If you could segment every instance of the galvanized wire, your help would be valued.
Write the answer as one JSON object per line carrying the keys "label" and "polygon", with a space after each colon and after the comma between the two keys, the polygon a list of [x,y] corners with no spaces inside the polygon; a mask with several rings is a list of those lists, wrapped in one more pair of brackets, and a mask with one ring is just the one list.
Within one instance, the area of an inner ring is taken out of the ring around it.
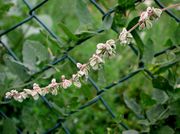
{"label": "galvanized wire", "polygon": [[[116,116],[114,112],[113,112],[111,108],[105,100],[102,95],[108,90],[128,80],[137,74],[143,71],[149,75],[152,79],[154,78],[153,74],[143,66],[140,66],[138,69],[128,74],[120,79],[116,82],[108,85],[102,89],[99,88],[94,80],[90,77],[89,76],[88,80],[92,86],[96,90],[97,94],[96,96],[79,107],[75,110],[66,113],[67,117],[68,117],[75,113],[80,112],[84,109],[89,107],[94,104],[99,102],[100,101],[106,109],[111,117],[114,119]],[[52,37],[58,42],[59,46],[63,45],[62,41],[45,23],[39,19],[37,15],[36,16],[35,11],[42,7],[42,6],[48,2],[48,0],[44,0],[35,6],[33,8],[31,5],[27,0],[23,0],[24,4],[28,7],[29,11],[29,15],[25,19],[6,30],[1,33],[0,34],[0,44],[6,49],[10,56],[15,60],[19,62],[21,62],[12,49],[7,46],[1,39],[1,37],[5,35],[26,23],[32,20],[35,20],[40,26],[44,28],[47,32]],[[74,46],[69,47],[63,55],[59,58],[52,62],[47,66],[43,67],[40,71],[34,73],[31,77],[27,82],[34,78],[38,75],[49,69],[53,66],[63,61],[68,60],[74,64],[75,65],[76,65],[76,61],[73,57],[69,55],[69,52],[79,45],[80,45],[85,41],[91,38],[92,37],[88,37],[88,38],[82,40],[75,43]],[[57,123],[51,128],[50,128],[43,133],[47,134],[52,133],[52,132],[61,127],[62,127],[64,131],[66,134],[70,134],[71,132],[70,131],[64,123],[66,119],[66,117],[61,117],[59,113],[53,108],[52,104],[48,101],[46,97],[42,96],[40,98],[42,99],[44,103],[50,110],[52,114],[56,115],[57,119]],[[102,15],[102,20],[105,16],[110,15],[115,11],[114,8],[109,10],[110,11],[105,12],[102,8],[97,2],[96,0],[89,0],[98,10]],[[156,57],[165,53],[166,53],[166,51],[175,49],[178,46],[173,46],[171,47],[154,54],[154,57]],[[129,46],[135,54],[136,55],[138,56],[138,50],[131,43]],[[127,124],[126,124],[121,121],[119,123],[120,126],[127,130],[130,129]],[[173,14],[168,10],[167,13],[172,17],[179,23],[179,19]],[[0,111],[0,115],[4,118],[8,118],[5,113],[1,110]],[[159,6],[163,8],[164,7],[162,3],[161,4],[159,0],[155,0],[155,1]],[[112,27],[112,31],[113,29],[117,34],[118,32],[117,28]],[[97,33],[101,33],[105,30],[97,30]],[[18,133],[22,133],[20,129],[16,128]],[[135,0],[136,4],[138,2],[142,2],[142,0]]]}

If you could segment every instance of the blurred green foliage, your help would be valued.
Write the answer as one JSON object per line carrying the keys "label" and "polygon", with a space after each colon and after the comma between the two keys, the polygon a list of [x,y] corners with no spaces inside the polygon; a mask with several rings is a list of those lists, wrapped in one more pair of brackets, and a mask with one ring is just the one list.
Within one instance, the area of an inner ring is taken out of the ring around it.
{"label": "blurred green foliage", "polygon": [[[180,54],[180,50],[178,45],[180,45],[180,28],[178,23],[164,13],[160,19],[154,24],[152,29],[141,31],[137,30],[132,32],[134,39],[133,44],[138,50],[140,54],[136,56],[129,47],[117,44],[117,55],[111,59],[107,59],[105,64],[102,69],[96,72],[91,71],[90,75],[101,89],[137,69],[140,61],[145,63],[144,67],[152,72],[156,78],[150,78],[146,73],[142,72],[133,77],[129,80],[107,91],[103,96],[110,106],[110,107],[117,117],[113,120],[103,105],[99,102],[74,114],[67,118],[66,113],[76,109],[83,104],[96,96],[96,91],[89,82],[84,82],[82,87],[79,89],[72,87],[66,90],[60,89],[58,96],[54,96],[48,95],[47,97],[56,112],[66,119],[65,124],[73,134],[114,134],[118,133],[129,134],[147,133],[154,134],[177,134],[180,130],[180,70],[179,66]],[[18,28],[1,37],[1,40],[17,54],[22,63],[15,61],[8,55],[6,50],[0,44],[0,58],[1,62],[0,67],[0,108],[8,117],[8,119],[1,117],[0,124],[0,131],[4,134],[12,134],[16,133],[16,127],[20,128],[24,133],[42,133],[54,126],[57,122],[57,118],[55,114],[45,106],[42,100],[35,101],[32,99],[27,100],[22,103],[18,103],[14,101],[4,102],[4,93],[12,89],[22,90],[24,88],[30,88],[34,82],[39,83],[39,85],[44,86],[48,84],[52,78],[60,79],[61,74],[65,74],[69,78],[77,69],[70,61],[66,60],[54,66],[50,69],[34,77],[30,82],[26,82],[32,75],[57,58],[62,56],[65,51],[69,47],[82,42],[82,44],[78,46],[70,53],[78,62],[85,63],[95,51],[97,43],[104,42],[108,39],[119,37],[111,28],[121,31],[123,27],[132,27],[138,19],[136,18],[142,11],[146,9],[148,2],[136,5],[133,0],[97,0],[106,12],[112,8],[116,10],[111,16],[107,15],[102,22],[102,16],[96,8],[87,0],[54,0],[48,2],[37,10],[36,13],[41,20],[62,39],[62,44],[56,41],[34,20],[29,21]],[[18,23],[28,16],[28,9],[22,1],[16,0],[8,0],[6,1],[0,0],[0,33]],[[155,53],[174,45],[178,47],[176,49],[169,51],[162,55],[154,57]],[[124,121],[131,129],[125,131],[118,123]],[[166,0],[162,2],[167,6],[179,1],[176,0]],[[40,0],[29,1],[34,7]],[[60,126],[55,133],[65,133]],[[174,9],[172,10],[178,17],[179,12]],[[154,2],[150,2],[150,4],[157,7]],[[104,31],[99,34],[99,30]]]}

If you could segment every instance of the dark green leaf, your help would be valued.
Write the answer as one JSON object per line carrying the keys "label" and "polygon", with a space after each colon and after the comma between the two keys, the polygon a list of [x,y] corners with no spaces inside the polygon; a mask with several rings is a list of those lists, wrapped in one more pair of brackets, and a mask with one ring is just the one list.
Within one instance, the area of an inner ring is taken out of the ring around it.
{"label": "dark green leaf", "polygon": [[142,106],[144,107],[151,106],[157,102],[155,101],[148,95],[142,92],[140,95],[141,101],[140,101]]}
{"label": "dark green leaf", "polygon": [[179,99],[175,101],[170,104],[169,107],[171,115],[179,115],[180,111],[180,99]]}
{"label": "dark green leaf", "polygon": [[163,126],[160,128],[159,129],[157,132],[157,134],[175,134],[175,132],[171,127],[167,126]]}
{"label": "dark green leaf", "polygon": [[3,15],[7,15],[6,14],[9,10],[14,4],[9,2],[1,2],[1,0],[0,1],[0,17],[5,16]]}
{"label": "dark green leaf", "polygon": [[116,27],[114,26],[119,27],[125,27],[127,21],[127,17],[126,17],[124,12],[123,11],[120,6],[118,6],[115,8],[115,12],[113,22],[113,26]]}
{"label": "dark green leaf", "polygon": [[171,68],[173,66],[178,64],[180,60],[178,58],[177,60],[170,62],[167,63],[162,65],[155,69],[154,74],[159,74],[164,72]]}
{"label": "dark green leaf", "polygon": [[135,7],[134,0],[118,0],[119,6],[122,8],[120,9],[126,10],[131,9]]}
{"label": "dark green leaf", "polygon": [[17,132],[16,131],[16,127],[14,123],[13,124],[12,120],[8,119],[5,119],[3,123],[3,129],[2,134],[16,134]]}
{"label": "dark green leaf", "polygon": [[161,76],[159,76],[155,77],[152,81],[153,87],[161,90],[167,91],[171,91],[172,92],[173,91],[173,87],[172,87],[167,79]]}
{"label": "dark green leaf", "polygon": [[168,39],[165,44],[166,45],[163,45],[168,47],[173,45],[173,43],[171,39]]}

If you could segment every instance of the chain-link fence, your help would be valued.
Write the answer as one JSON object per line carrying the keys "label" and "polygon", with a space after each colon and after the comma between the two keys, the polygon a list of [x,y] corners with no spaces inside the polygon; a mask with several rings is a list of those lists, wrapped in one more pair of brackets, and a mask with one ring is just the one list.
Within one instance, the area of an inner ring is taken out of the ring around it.
{"label": "chain-link fence", "polygon": [[[75,113],[79,112],[83,112],[83,109],[87,108],[96,103],[99,101],[102,103],[112,118],[116,118],[116,116],[109,105],[108,105],[106,101],[102,96],[105,92],[115,86],[120,84],[134,76],[139,73],[143,71],[153,79],[154,77],[152,73],[148,70],[144,68],[144,64],[145,63],[141,62],[139,63],[139,67],[136,71],[131,72],[124,77],[120,78],[117,82],[106,86],[104,89],[100,89],[97,85],[95,81],[90,77],[89,76],[88,80],[92,85],[98,94],[92,99],[81,106],[77,109],[73,111],[69,112],[67,116],[70,116]],[[30,21],[37,21],[41,27],[45,29],[59,44],[63,44],[60,38],[50,29],[48,27],[44,22],[39,19],[35,12],[40,8],[43,8],[43,5],[51,2],[49,0],[45,0],[33,7],[31,5],[27,0],[23,0],[24,4],[29,8],[29,16],[17,24],[4,31],[0,33],[0,37],[1,37]],[[48,66],[43,67],[43,69],[33,74],[30,79],[25,82],[29,82],[32,79],[38,74],[40,74],[45,71],[52,67],[52,66],[60,63],[66,60],[68,60],[74,64],[76,65],[76,60],[71,56],[69,54],[70,51],[73,51],[74,48],[79,45],[85,41],[89,39],[88,37],[86,40],[80,41],[73,46],[74,47],[69,47],[62,57],[59,58],[51,63],[50,62]],[[62,117],[54,110],[53,106],[49,102],[46,97],[42,96],[41,95],[41,99],[45,102],[44,103],[57,117],[57,123],[51,128],[44,133],[50,133],[62,126],[63,130],[64,129],[65,133],[70,134],[70,130],[65,126],[64,121],[67,120],[63,117]],[[107,13],[102,8],[97,2],[96,0],[89,0],[97,9],[102,15],[102,19],[103,19],[108,15],[112,15],[110,14],[114,12],[114,9],[110,9]],[[21,62],[14,52],[1,40],[0,41],[2,45],[13,58],[15,60]],[[176,46],[172,46],[153,55],[156,57],[165,53],[170,50],[172,50],[176,48]],[[171,11],[167,10],[166,9],[166,13],[176,21],[179,23],[180,19],[174,15]],[[136,55],[138,56],[138,51],[131,43],[129,46]],[[118,124],[126,130],[130,129],[129,128],[125,123],[121,122]],[[155,0],[155,1],[159,7],[164,8],[164,6],[159,0]],[[0,110],[1,117],[8,118],[4,112]],[[116,28],[112,27],[112,31],[113,29],[118,35],[118,31]],[[135,3],[143,2],[142,1],[142,0],[136,0]],[[18,133],[22,133],[20,129],[18,127],[17,129]],[[104,31],[98,31],[99,33]]]}

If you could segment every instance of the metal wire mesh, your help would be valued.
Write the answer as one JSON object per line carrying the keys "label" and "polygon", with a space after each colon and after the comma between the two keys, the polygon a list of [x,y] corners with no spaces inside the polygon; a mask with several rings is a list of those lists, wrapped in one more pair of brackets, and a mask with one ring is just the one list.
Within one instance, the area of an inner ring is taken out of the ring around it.
{"label": "metal wire mesh", "polygon": [[[89,107],[99,101],[102,103],[112,118],[116,118],[116,116],[113,112],[111,108],[107,103],[105,99],[102,96],[105,92],[113,87],[118,85],[126,81],[140,72],[144,71],[144,72],[152,78],[154,78],[153,74],[148,70],[144,68],[143,64],[142,62],[138,69],[132,72],[121,78],[116,82],[106,86],[105,88],[101,89],[97,86],[96,82],[90,77],[89,76],[88,80],[94,88],[96,90],[97,94],[94,98],[84,104],[75,110],[74,111],[70,111],[67,116],[70,116],[75,113],[80,112],[84,109]],[[44,0],[35,6],[33,8],[27,0],[23,0],[24,4],[29,8],[29,16],[20,22],[1,33],[0,32],[0,37],[1,37],[21,26],[26,23],[32,20],[34,20],[38,22],[40,26],[44,28],[59,44],[59,45],[63,44],[60,38],[50,29],[48,27],[44,22],[39,19],[35,12],[36,10],[40,8],[45,4],[49,2],[48,0]],[[66,127],[64,123],[63,123],[66,119],[62,117],[54,110],[53,106],[49,102],[46,97],[42,96],[41,97],[41,98],[46,106],[51,110],[53,114],[57,115],[57,123],[51,128],[45,132],[46,134],[52,132],[58,128],[61,126],[66,134],[70,134],[70,130]],[[70,50],[71,51],[77,46],[84,42],[85,40],[78,42],[72,47],[69,47],[62,57],[58,58],[47,66],[43,67],[43,69],[33,74],[29,80],[27,82],[34,76],[43,72],[47,70],[53,66],[51,65],[55,65],[63,61],[68,60],[74,64],[76,65],[76,61],[73,57],[69,55]],[[109,15],[114,12],[114,9],[110,9],[109,11],[105,12],[102,8],[96,1],[97,0],[89,0],[97,9],[102,15],[102,20],[107,15]],[[0,42],[5,49],[6,49],[10,56],[12,56],[14,60],[21,62],[14,52],[0,39]],[[156,57],[165,53],[169,50],[172,50],[176,48],[176,46],[172,46],[172,47],[166,49],[161,51],[161,52],[155,54],[154,57]],[[168,10],[167,9],[167,14],[174,18],[178,23],[180,19],[176,17],[173,13]],[[124,129],[128,130],[129,128],[126,123],[120,122],[119,121],[119,125],[121,125]],[[136,48],[131,44],[129,46],[135,54],[136,55],[138,55],[138,52]],[[159,0],[155,0],[155,1],[159,7],[163,8],[164,6]],[[8,118],[4,112],[0,110],[1,117]],[[18,133],[22,133],[20,129],[16,128]],[[113,29],[118,34],[118,30],[112,27],[112,31]],[[142,2],[141,0],[137,0],[134,2]],[[104,31],[98,31],[99,33]],[[86,40],[89,39],[88,37]]]}

